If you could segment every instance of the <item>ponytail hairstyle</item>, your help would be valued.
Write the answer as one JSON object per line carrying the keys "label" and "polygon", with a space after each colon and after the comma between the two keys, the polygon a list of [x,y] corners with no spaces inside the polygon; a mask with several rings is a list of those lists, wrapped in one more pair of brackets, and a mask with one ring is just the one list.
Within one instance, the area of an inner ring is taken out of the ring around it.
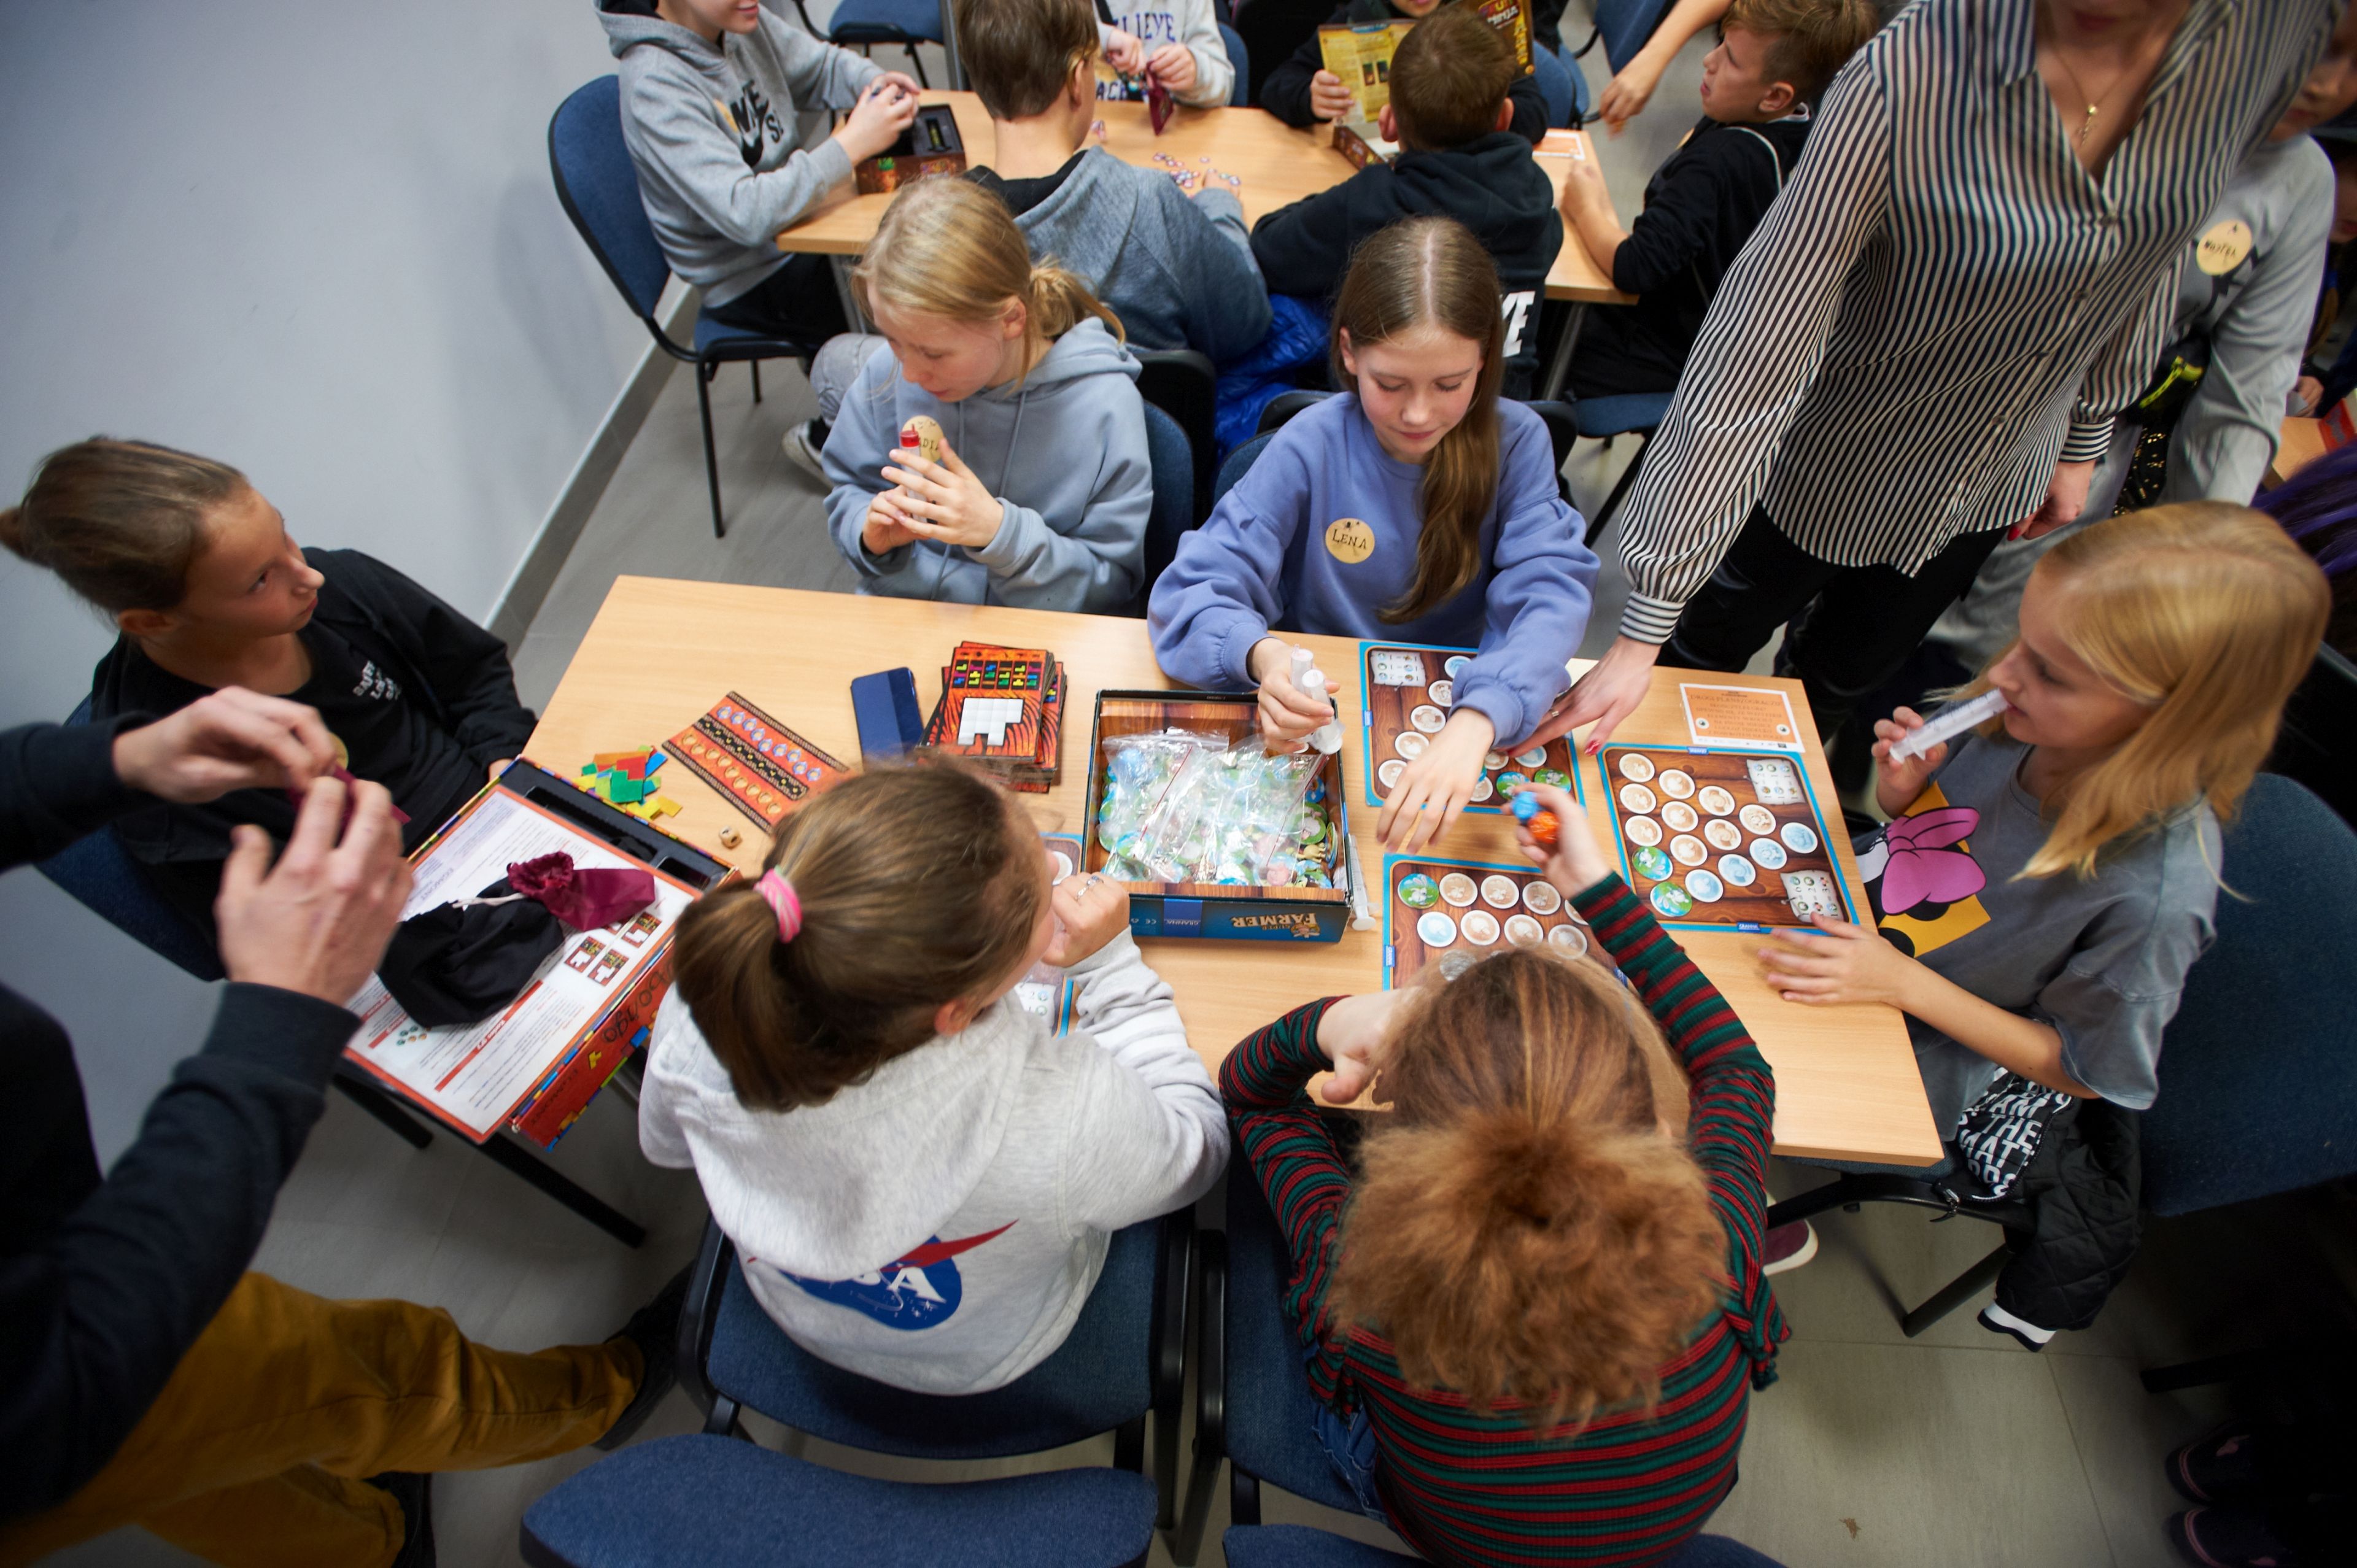
{"label": "ponytail hairstyle", "polygon": [[1116,315],[1099,301],[1086,281],[1048,258],[1034,266],[1028,244],[1002,200],[963,178],[933,177],[899,188],[852,274],[852,287],[862,310],[872,317],[877,301],[897,311],[973,324],[997,322],[1010,299],[1026,305],[1026,355],[1031,361],[1085,317],[1095,317],[1124,342],[1126,335]]}
{"label": "ponytail hairstyle", "polygon": [[[2069,871],[2090,877],[2105,846],[2147,831],[2201,800],[2223,822],[2230,820],[2275,740],[2283,705],[2313,661],[2330,611],[2331,593],[2318,565],[2267,515],[2231,503],[2201,501],[2162,506],[2104,520],[2064,538],[2041,558],[2033,574],[2055,594],[2054,614],[2064,645],[2115,690],[2148,709],[2144,724],[2104,758],[2070,779],[2046,806],[2053,814],[2050,835],[2018,876],[2034,880]],[[1961,694],[1976,695],[1990,686],[1986,672]],[[2001,718],[1981,733],[1999,733]]]}
{"label": "ponytail hairstyle", "polygon": [[1638,1402],[1649,1413],[1659,1404],[1661,1373],[1727,1289],[1725,1236],[1710,1205],[1705,1177],[1682,1144],[1687,1113],[1687,1080],[1651,1017],[1600,965],[1515,948],[1478,962],[1453,983],[1422,988],[1399,1013],[1377,1094],[1391,1099],[1393,1114],[1363,1140],[1361,1176],[1345,1216],[1332,1288],[1339,1319],[1386,1336],[1408,1380],[1460,1393],[1484,1412],[1507,1399],[1521,1402],[1536,1434],[1568,1422],[1576,1433],[1599,1410]]}
{"label": "ponytail hairstyle", "polygon": [[56,573],[78,596],[111,616],[127,610],[171,610],[186,597],[188,572],[203,548],[208,511],[247,488],[245,476],[226,465],[161,446],[94,436],[54,451],[41,460],[19,505],[0,510],[0,540],[16,556]]}
{"label": "ponytail hairstyle", "polygon": [[1452,219],[1429,215],[1394,222],[1362,242],[1355,251],[1334,307],[1331,369],[1337,385],[1355,385],[1341,356],[1345,334],[1354,354],[1427,325],[1482,345],[1483,360],[1465,417],[1437,442],[1420,483],[1421,517],[1416,575],[1400,601],[1382,610],[1383,618],[1395,624],[1418,618],[1467,587],[1480,569],[1479,533],[1496,499],[1500,467],[1499,397],[1504,369],[1501,298],[1494,264],[1470,231]]}
{"label": "ponytail hairstyle", "polygon": [[[937,1009],[1008,979],[1027,952],[1049,892],[1039,839],[999,789],[955,763],[931,762],[864,772],[809,800],[780,826],[759,884],[733,884],[703,897],[682,916],[673,951],[674,984],[746,1107],[777,1112],[818,1104],[934,1037]],[[790,884],[801,928],[783,941],[770,873]]]}

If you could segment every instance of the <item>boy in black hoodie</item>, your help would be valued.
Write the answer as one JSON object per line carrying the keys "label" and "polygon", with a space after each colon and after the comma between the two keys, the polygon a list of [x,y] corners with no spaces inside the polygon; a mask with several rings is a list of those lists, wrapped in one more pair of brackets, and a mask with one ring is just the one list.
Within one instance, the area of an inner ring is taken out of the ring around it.
{"label": "boy in black hoodie", "polygon": [[1505,396],[1527,396],[1534,361],[1539,301],[1565,234],[1549,182],[1524,139],[1507,128],[1517,61],[1504,38],[1468,5],[1442,8],[1417,24],[1402,42],[1391,69],[1390,98],[1377,128],[1403,148],[1392,161],[1371,164],[1343,183],[1264,217],[1254,231],[1251,246],[1271,292],[1326,298],[1338,287],[1355,247],[1368,236],[1401,218],[1446,215],[1466,225],[1491,254],[1499,271],[1505,319]]}
{"label": "boy in black hoodie", "polygon": [[[1353,102],[1348,88],[1325,68],[1319,38],[1314,31],[1287,59],[1269,71],[1263,81],[1258,100],[1261,106],[1287,124],[1304,128],[1315,123],[1341,120],[1351,113]],[[1442,0],[1342,0],[1324,25],[1341,26],[1422,19],[1435,13]],[[1547,110],[1534,73],[1513,76],[1508,94],[1512,108],[1510,129],[1527,143],[1535,146],[1547,130]]]}
{"label": "boy in black hoodie", "polygon": [[1717,287],[1799,161],[1814,100],[1879,25],[1872,0],[1733,0],[1720,28],[1720,41],[1706,58],[1701,93],[1704,116],[1647,186],[1642,209],[1629,231],[1622,231],[1595,162],[1569,160],[1561,200],[1564,218],[1618,289],[1639,297],[1633,306],[1591,312],[1570,370],[1570,388],[1580,398],[1674,392]]}

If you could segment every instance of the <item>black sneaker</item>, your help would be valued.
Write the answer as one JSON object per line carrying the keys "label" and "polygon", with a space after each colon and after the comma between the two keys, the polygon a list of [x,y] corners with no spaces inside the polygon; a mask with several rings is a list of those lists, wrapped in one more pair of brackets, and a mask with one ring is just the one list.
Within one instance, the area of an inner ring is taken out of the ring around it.
{"label": "black sneaker", "polygon": [[645,1370],[636,1394],[610,1428],[593,1444],[600,1451],[612,1451],[628,1443],[674,1384],[679,1326],[693,1265],[676,1273],[651,1302],[635,1313],[620,1331],[608,1340],[625,1339],[640,1348]]}
{"label": "black sneaker", "polygon": [[2190,1501],[2200,1503],[2239,1502],[2257,1498],[2262,1488],[2255,1434],[2247,1421],[2230,1423],[2172,1452],[2165,1461],[2165,1472],[2171,1487]]}
{"label": "black sneaker", "polygon": [[831,431],[827,422],[816,418],[794,426],[786,433],[781,444],[784,455],[799,467],[823,483],[827,482],[821,456]]}
{"label": "black sneaker", "polygon": [[363,1483],[393,1495],[401,1509],[405,1529],[403,1546],[392,1568],[435,1568],[436,1557],[430,1511],[430,1474],[386,1472],[367,1477]]}

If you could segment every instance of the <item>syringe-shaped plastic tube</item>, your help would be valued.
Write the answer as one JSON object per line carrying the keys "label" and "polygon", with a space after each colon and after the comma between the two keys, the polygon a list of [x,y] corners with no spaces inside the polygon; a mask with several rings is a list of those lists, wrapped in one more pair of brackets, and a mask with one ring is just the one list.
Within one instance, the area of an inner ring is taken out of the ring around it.
{"label": "syringe-shaped plastic tube", "polygon": [[[1292,676],[1297,688],[1322,703],[1329,701],[1326,675],[1312,666],[1314,656],[1308,649],[1295,648],[1291,657]],[[1329,720],[1308,736],[1308,744],[1321,754],[1333,754],[1340,748],[1342,738],[1339,722]]]}
{"label": "syringe-shaped plastic tube", "polygon": [[1932,746],[2005,712],[2007,704],[2002,693],[1993,689],[1978,697],[1946,708],[1920,727],[1909,733],[1893,745],[1888,756],[1894,761],[1905,760],[1923,753]]}

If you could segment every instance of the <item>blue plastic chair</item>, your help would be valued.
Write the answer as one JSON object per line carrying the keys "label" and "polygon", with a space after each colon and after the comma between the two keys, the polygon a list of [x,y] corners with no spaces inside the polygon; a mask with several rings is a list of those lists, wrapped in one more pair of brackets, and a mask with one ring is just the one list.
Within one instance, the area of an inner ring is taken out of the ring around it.
{"label": "blue plastic chair", "polygon": [[1233,80],[1229,106],[1248,107],[1251,102],[1249,88],[1250,75],[1250,54],[1242,36],[1232,27],[1223,22],[1217,24],[1226,53],[1233,70]]}
{"label": "blue plastic chair", "polygon": [[682,1315],[681,1379],[706,1416],[707,1434],[740,1434],[738,1410],[751,1409],[802,1433],[850,1447],[914,1458],[961,1460],[1028,1455],[1114,1433],[1116,1468],[1142,1472],[1147,1420],[1154,1423],[1156,1518],[1166,1526],[1175,1515],[1177,1448],[1194,1239],[1190,1209],[1115,1232],[1096,1287],[1061,1347],[1032,1369],[1001,1389],[956,1398],[909,1391],[868,1380],[812,1356],[782,1332],[752,1297],[726,1236],[708,1222]]}
{"label": "blue plastic chair", "polygon": [[1176,422],[1190,448],[1192,522],[1200,522],[1210,510],[1217,442],[1218,373],[1207,355],[1189,349],[1153,350],[1131,349],[1142,368],[1136,385],[1144,401]]}
{"label": "blue plastic chair", "polygon": [[1635,434],[1640,438],[1637,451],[1587,527],[1586,542],[1592,548],[1635,480],[1652,435],[1665,417],[1674,393],[1648,393],[1609,396],[1578,400],[1572,408],[1577,435],[1609,442],[1621,435]]}
{"label": "blue plastic chair", "polygon": [[1154,583],[1171,560],[1182,536],[1199,521],[1194,510],[1194,452],[1179,424],[1160,408],[1149,403],[1145,408],[1150,461],[1153,472],[1153,503],[1145,537],[1138,590],[1131,612],[1144,617]]}
{"label": "blue plastic chair", "polygon": [[1548,125],[1557,127],[1576,126],[1583,117],[1579,86],[1584,81],[1576,63],[1568,63],[1554,51],[1542,47],[1534,47],[1534,75],[1546,109]]}
{"label": "blue plastic chair", "polygon": [[[1228,1568],[1401,1568],[1424,1562],[1305,1526],[1231,1526],[1222,1538]],[[1773,1559],[1727,1537],[1697,1536],[1665,1562],[1663,1568],[1779,1568]]]}
{"label": "blue plastic chair", "polygon": [[842,0],[833,14],[829,39],[840,46],[866,50],[878,44],[902,47],[920,86],[930,87],[917,47],[920,42],[943,43],[942,8],[937,0]]}
{"label": "blue plastic chair", "polygon": [[1274,438],[1274,434],[1257,435],[1232,452],[1221,467],[1213,489],[1212,504],[1215,509],[1218,502],[1241,478]]}
{"label": "blue plastic chair", "polygon": [[532,1504],[519,1525],[521,1557],[533,1568],[700,1568],[723,1563],[739,1568],[870,1568],[880,1560],[1006,1568],[1112,1568],[1145,1562],[1154,1532],[1154,1494],[1144,1478],[1115,1470],[1083,1468],[961,1483],[924,1484],[852,1476],[716,1435],[682,1435],[635,1444],[572,1476]]}
{"label": "blue plastic chair", "polygon": [[700,311],[691,344],[682,346],[666,332],[654,313],[672,273],[640,201],[636,170],[622,134],[618,77],[608,75],[586,84],[570,94],[554,114],[547,131],[551,174],[560,203],[592,253],[666,355],[694,366],[715,537],[725,536],[725,524],[708,386],[724,363],[750,363],[754,401],[761,401],[759,364],[761,360],[794,359],[806,370],[818,345],[777,338],[726,325]]}
{"label": "blue plastic chair", "polygon": [[[1299,388],[1278,394],[1263,410],[1254,439],[1239,447],[1222,467],[1211,499],[1213,506],[1252,465],[1273,435],[1295,416],[1335,393]],[[1524,403],[1547,426],[1559,489],[1568,499],[1568,488],[1560,472],[1580,431],[1575,406],[1557,400]],[[1588,536],[1592,540],[1597,530],[1592,528]]]}
{"label": "blue plastic chair", "polygon": [[1572,55],[1576,59],[1584,57],[1601,41],[1611,69],[1616,74],[1645,46],[1670,8],[1673,0],[1595,0],[1595,26],[1589,38]]}

